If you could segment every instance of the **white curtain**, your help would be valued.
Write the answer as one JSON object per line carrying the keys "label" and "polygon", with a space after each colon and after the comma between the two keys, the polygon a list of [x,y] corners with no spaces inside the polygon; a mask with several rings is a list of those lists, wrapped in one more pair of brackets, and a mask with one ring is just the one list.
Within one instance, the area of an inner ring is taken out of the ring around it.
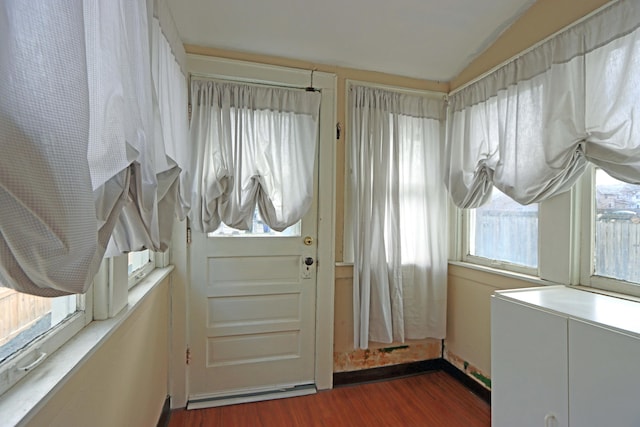
{"label": "white curtain", "polygon": [[[161,176],[158,182],[162,182],[167,174],[174,178],[176,169],[181,170],[176,196],[176,214],[181,221],[185,218],[190,206],[190,193],[191,178],[188,166],[190,161],[190,147],[187,142],[188,130],[188,89],[185,66],[186,62],[186,55],[181,41],[175,32],[175,25],[169,12],[163,1],[156,0],[155,15],[152,24],[152,74],[158,109],[156,118],[156,125],[160,124],[160,129],[155,131],[157,135],[161,133],[165,156],[162,155],[162,150],[156,150],[160,155],[156,161],[158,166],[157,171]],[[162,204],[164,192],[160,192],[160,199]],[[161,225],[161,231],[165,228]]]}
{"label": "white curtain", "polygon": [[320,93],[300,90],[198,80],[193,79],[191,85],[192,114],[189,137],[193,152],[191,169],[193,173],[191,220],[197,230],[207,232],[216,230],[221,222],[238,229],[248,229],[252,221],[256,203],[263,219],[272,229],[280,231],[297,222],[310,207],[313,197],[313,174],[319,122]]}
{"label": "white curtain", "polygon": [[446,314],[447,229],[446,193],[442,180],[441,132],[443,109],[442,101],[353,85],[350,94],[350,111],[351,145],[349,158],[352,229],[354,244],[354,338],[356,347],[367,348],[369,341],[384,342],[402,342],[406,339],[444,338]]}
{"label": "white curtain", "polygon": [[454,202],[462,208],[478,207],[489,199],[493,185],[522,204],[534,203],[569,189],[584,170],[588,162],[598,165],[614,177],[632,183],[640,183],[640,119],[637,102],[640,97],[640,87],[633,77],[640,74],[640,5],[634,1],[620,1],[526,53],[491,74],[450,96],[445,180]]}
{"label": "white curtain", "polygon": [[[176,210],[173,201],[179,199],[177,177],[182,165],[167,156],[167,140],[174,147],[186,147],[186,81],[182,72],[152,73],[152,57],[155,71],[171,68],[177,57],[160,39],[152,52],[150,38],[164,33],[150,27],[152,4],[142,0],[131,1],[65,0],[53,7],[46,1],[21,2],[8,0],[0,8],[0,130],[2,153],[0,162],[0,285],[44,297],[86,292],[110,243],[111,254],[144,248],[163,250],[168,242],[172,216]],[[168,102],[183,103],[172,108],[183,111],[183,125],[176,124],[181,118],[165,107]],[[183,93],[167,101],[166,92],[181,86]],[[177,156],[184,160],[188,155]]]}
{"label": "white curtain", "polygon": [[89,98],[85,49],[83,9],[82,0],[62,0],[53,6],[47,1],[24,2],[17,0],[6,0],[0,8],[0,191],[0,284],[32,294],[54,296],[69,292],[82,292],[91,281],[101,259],[97,220],[87,156],[89,133]]}
{"label": "white curtain", "polygon": [[[95,70],[101,97],[96,102],[106,110],[98,112],[95,122],[105,126],[112,126],[114,122],[123,128],[122,134],[113,141],[109,133],[101,132],[97,133],[101,139],[97,145],[109,156],[113,147],[129,154],[126,172],[130,174],[128,192],[114,229],[106,256],[146,249],[165,251],[170,241],[174,213],[183,218],[188,206],[180,192],[180,173],[188,161],[186,79],[175,57],[181,57],[181,46],[169,42],[162,28],[160,19],[149,15],[147,4],[143,1],[121,1],[89,3],[85,10],[95,9],[100,14],[92,20],[102,25],[89,27],[87,31],[109,48],[96,49],[93,55],[102,66]],[[103,176],[114,176],[115,169],[104,169],[108,163],[101,159],[91,167],[92,173],[97,170]],[[155,12],[162,12],[162,2],[155,1]],[[113,100],[123,97],[121,109]],[[166,25],[172,23],[169,16],[161,21]],[[117,114],[122,115],[114,120],[109,118]],[[100,197],[105,197],[101,190]]]}

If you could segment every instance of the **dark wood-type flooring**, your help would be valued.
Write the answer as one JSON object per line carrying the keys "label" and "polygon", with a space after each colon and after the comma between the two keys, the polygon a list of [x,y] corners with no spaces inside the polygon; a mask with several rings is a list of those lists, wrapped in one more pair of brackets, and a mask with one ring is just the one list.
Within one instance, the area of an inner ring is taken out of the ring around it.
{"label": "dark wood-type flooring", "polygon": [[212,427],[321,427],[361,427],[490,427],[490,406],[458,381],[443,371],[435,371],[409,377],[371,383],[339,387],[332,390],[321,391],[314,395],[196,410],[176,410],[171,413],[169,427],[203,426]]}

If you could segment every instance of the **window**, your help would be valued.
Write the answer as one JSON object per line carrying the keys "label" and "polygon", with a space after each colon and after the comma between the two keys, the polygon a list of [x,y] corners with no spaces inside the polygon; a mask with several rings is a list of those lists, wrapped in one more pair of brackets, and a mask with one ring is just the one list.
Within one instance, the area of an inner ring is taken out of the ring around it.
{"label": "window", "polygon": [[632,294],[640,295],[640,210],[638,206],[640,198],[640,185],[629,184],[615,179],[602,170],[595,167],[593,173],[586,173],[584,196],[584,221],[582,245],[583,247],[581,283],[590,286]]}
{"label": "window", "polygon": [[481,208],[465,210],[466,228],[466,244],[464,260],[471,262],[504,269],[536,274],[538,265],[538,203],[525,206],[519,204],[498,190],[494,187],[491,200]]}
{"label": "window", "polygon": [[155,268],[154,253],[147,249],[146,250],[135,252],[130,252],[127,257],[128,261],[127,271],[129,280],[129,288],[131,288],[141,281],[145,277]]}
{"label": "window", "polygon": [[461,214],[461,231],[458,235],[459,252],[457,258],[470,263],[531,275],[552,283],[587,286],[631,295],[640,296],[640,185],[629,184],[615,179],[599,168],[590,167],[571,190],[555,196],[535,205],[521,206],[494,188],[491,202],[478,209],[458,210]]}
{"label": "window", "polygon": [[84,306],[84,297],[75,295],[52,298],[38,297],[21,293],[7,288],[0,288],[0,395],[25,375],[88,323]]}
{"label": "window", "polygon": [[101,268],[94,280],[94,284],[85,295],[74,295],[51,298],[38,297],[21,293],[7,288],[0,288],[0,395],[42,362],[90,322],[95,319],[106,319],[118,313],[127,303],[127,284],[130,288],[144,278],[155,266],[154,252],[145,250],[118,257],[105,259]]}
{"label": "window", "polygon": [[14,352],[23,348],[33,340],[65,321],[71,315],[77,311],[76,296],[66,296],[54,298],[46,298],[23,294],[7,288],[0,288],[0,363],[8,359]]}

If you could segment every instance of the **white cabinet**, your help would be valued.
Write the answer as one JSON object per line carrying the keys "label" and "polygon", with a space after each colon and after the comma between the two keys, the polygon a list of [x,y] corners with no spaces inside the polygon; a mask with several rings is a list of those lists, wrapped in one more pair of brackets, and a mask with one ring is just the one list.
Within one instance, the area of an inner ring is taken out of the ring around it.
{"label": "white cabinet", "polygon": [[604,427],[640,427],[640,308],[640,303],[561,286],[496,292],[492,299],[492,427]]}
{"label": "white cabinet", "polygon": [[499,299],[493,298],[492,303],[492,425],[496,427],[503,426],[536,427],[543,426],[542,419],[554,417],[558,420],[557,427],[568,427],[568,407],[567,328],[565,319],[550,313]]}

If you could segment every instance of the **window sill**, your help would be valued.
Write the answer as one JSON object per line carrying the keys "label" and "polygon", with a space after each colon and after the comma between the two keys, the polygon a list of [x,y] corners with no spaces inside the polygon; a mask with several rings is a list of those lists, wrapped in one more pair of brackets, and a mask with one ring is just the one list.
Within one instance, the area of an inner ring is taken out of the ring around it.
{"label": "window sill", "polygon": [[128,299],[128,304],[122,311],[112,318],[105,320],[91,322],[39,366],[0,397],[0,417],[3,426],[14,426],[26,423],[72,375],[75,371],[83,365],[136,309],[149,293],[172,272],[173,266],[155,269],[129,292]]}
{"label": "window sill", "polygon": [[561,284],[542,279],[538,277],[522,273],[515,272],[472,263],[460,261],[453,261],[449,260],[447,264],[482,272],[501,276],[506,278],[515,279],[528,282],[536,286],[547,286],[558,285]]}

